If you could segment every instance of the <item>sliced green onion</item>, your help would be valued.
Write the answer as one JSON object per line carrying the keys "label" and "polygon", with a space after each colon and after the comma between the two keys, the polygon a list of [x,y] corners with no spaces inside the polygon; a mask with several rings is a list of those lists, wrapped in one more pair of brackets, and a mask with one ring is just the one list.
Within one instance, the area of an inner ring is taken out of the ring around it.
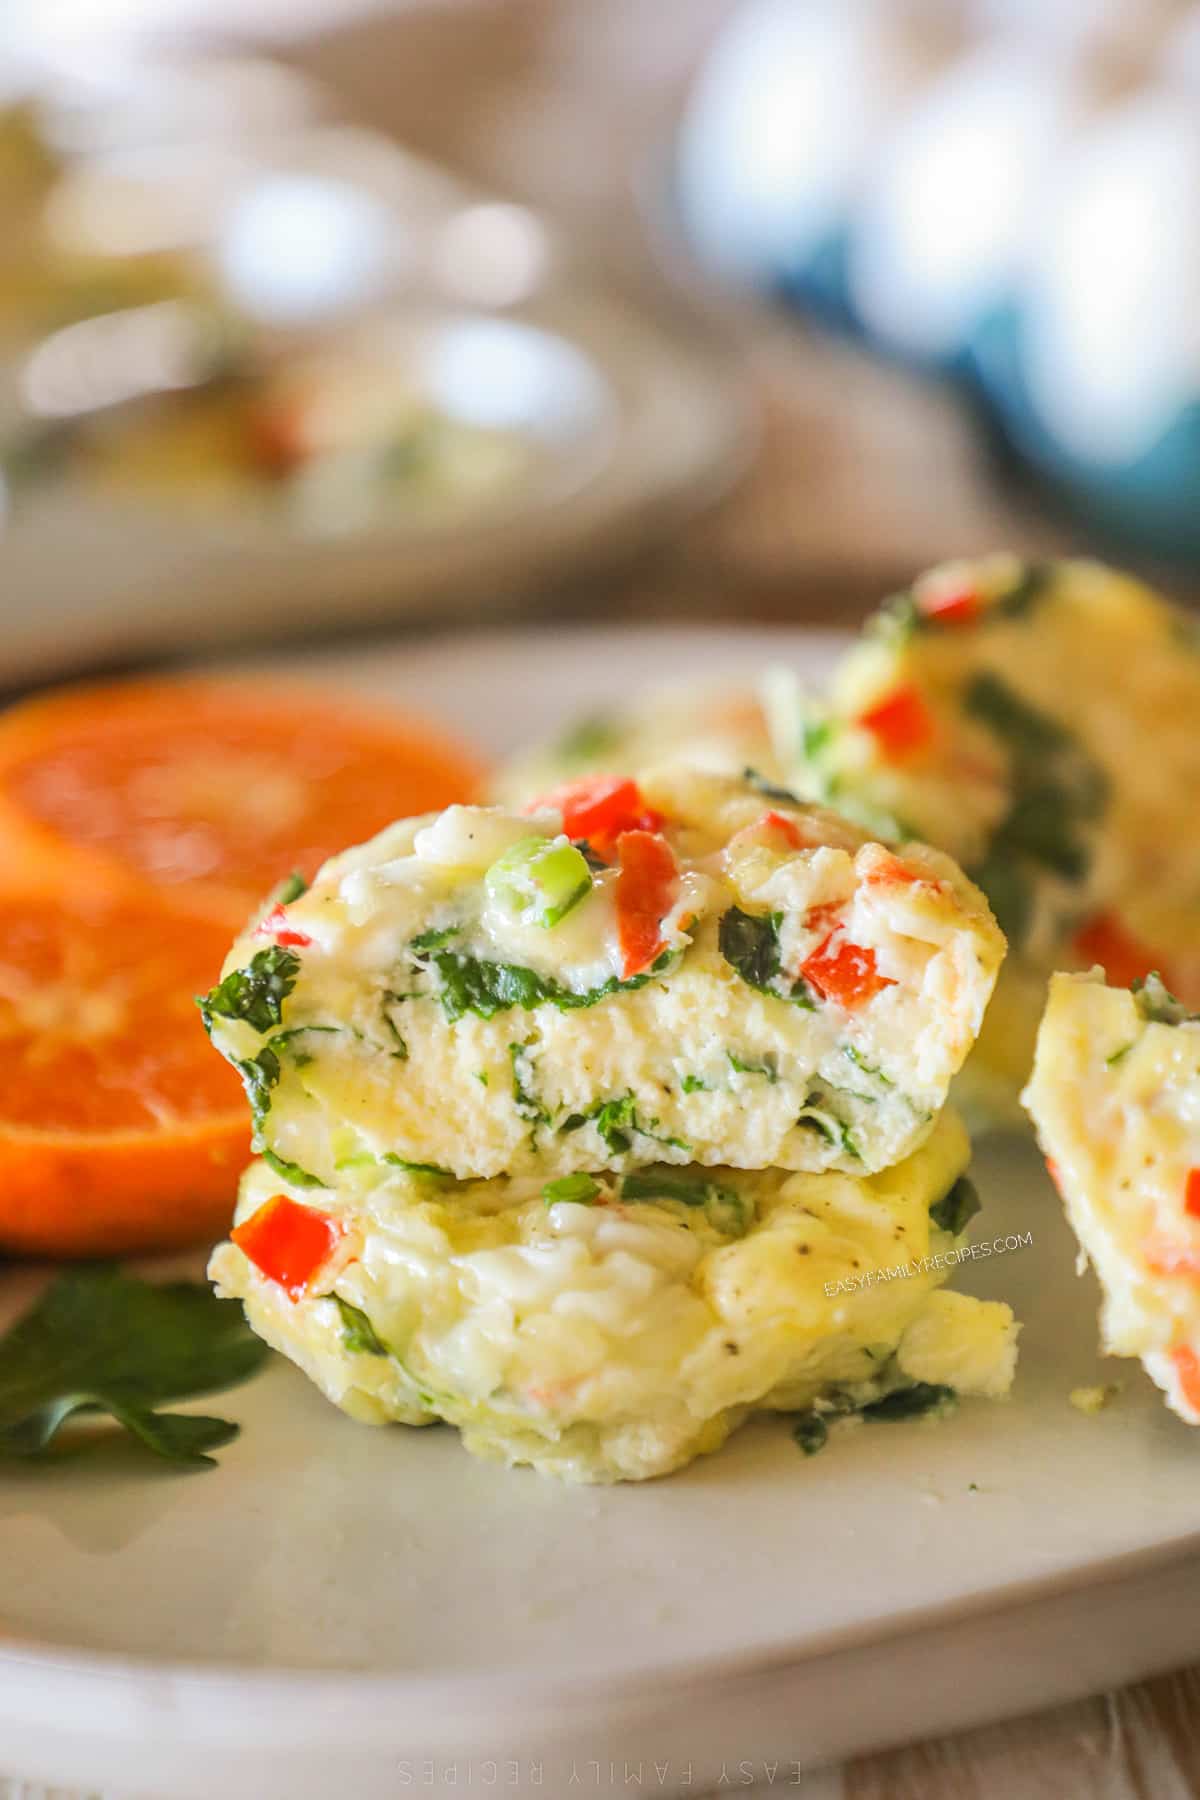
{"label": "sliced green onion", "polygon": [[486,872],[483,883],[491,901],[514,917],[526,917],[546,929],[557,925],[591,890],[593,876],[583,853],[564,838],[552,840],[531,836],[510,847]]}
{"label": "sliced green onion", "polygon": [[601,1185],[586,1173],[577,1173],[547,1182],[543,1188],[543,1198],[547,1206],[562,1203],[570,1203],[588,1205],[593,1203],[602,1191]]}

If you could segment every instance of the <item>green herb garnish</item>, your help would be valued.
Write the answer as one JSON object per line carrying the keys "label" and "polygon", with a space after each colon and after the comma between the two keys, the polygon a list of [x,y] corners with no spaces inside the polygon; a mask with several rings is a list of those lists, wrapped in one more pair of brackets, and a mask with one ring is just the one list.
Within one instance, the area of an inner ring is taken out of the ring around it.
{"label": "green herb garnish", "polygon": [[758,1062],[745,1061],[732,1051],[726,1051],[727,1059],[731,1068],[736,1073],[764,1076],[769,1085],[775,1085],[779,1078],[777,1059],[772,1055],[768,1055]]}
{"label": "green herb garnish", "polygon": [[759,794],[778,803],[800,806],[804,803],[792,790],[765,777],[753,767],[745,767],[742,772],[743,780]]}
{"label": "green herb garnish", "polygon": [[382,1154],[379,1160],[385,1164],[410,1174],[451,1180],[455,1179],[452,1171],[439,1165],[414,1161],[404,1158],[393,1152],[387,1152]]}
{"label": "green herb garnish", "polygon": [[105,1264],[68,1268],[0,1340],[0,1457],[33,1457],[47,1450],[67,1421],[107,1414],[145,1447],[166,1461],[193,1468],[213,1465],[211,1451],[232,1440],[240,1428],[221,1418],[159,1411],[164,1403],[237,1386],[260,1369],[268,1347],[249,1330],[239,1304],[217,1298],[206,1284],[182,1282],[154,1286]]}
{"label": "green herb garnish", "polygon": [[1006,935],[1018,945],[1026,938],[1033,922],[1034,905],[1033,872],[1042,869],[1074,883],[1084,879],[1091,864],[1091,847],[1084,828],[1101,817],[1108,802],[1109,782],[1104,770],[1084,753],[1074,736],[1053,718],[1031,705],[997,674],[986,670],[976,673],[964,695],[965,709],[1005,744],[1011,756],[1013,790],[1009,810],[992,837],[986,856],[970,873],[985,892]]}
{"label": "green herb garnish", "polygon": [[598,1101],[585,1112],[569,1115],[559,1126],[559,1133],[570,1133],[592,1122],[611,1155],[623,1155],[631,1149],[633,1135],[639,1135],[685,1153],[691,1148],[683,1139],[662,1135],[657,1132],[658,1118],[643,1120],[638,1113],[632,1092],[620,1097]]}
{"label": "green herb garnish", "polygon": [[1134,980],[1131,987],[1136,1007],[1142,1018],[1147,1021],[1172,1025],[1195,1021],[1200,1015],[1192,1013],[1169,991],[1159,974],[1154,971],[1143,978]]}
{"label": "green herb garnish", "polygon": [[322,1179],[306,1170],[296,1163],[282,1157],[270,1147],[256,1142],[254,1146],[268,1166],[283,1180],[296,1187],[311,1188],[327,1186]]}
{"label": "green herb garnish", "polygon": [[594,989],[578,993],[523,966],[491,962],[450,951],[434,951],[429,964],[437,976],[441,1003],[447,1019],[453,1023],[470,1011],[485,1020],[513,1007],[531,1010],[542,1004],[551,1004],[564,1011],[588,1008],[614,993],[639,989],[665,970],[673,957],[665,951],[648,971],[623,981],[614,975]]}
{"label": "green herb garnish", "polygon": [[196,999],[206,1028],[210,1030],[213,1018],[243,1020],[261,1034],[281,1023],[282,1003],[293,990],[300,970],[300,959],[293,950],[276,945],[257,951],[245,969],[234,970],[207,994]]}
{"label": "green herb garnish", "polygon": [[530,1142],[534,1143],[538,1126],[551,1124],[550,1116],[539,1100],[533,1088],[532,1045],[535,1039],[525,1043],[515,1042],[508,1045],[512,1072],[512,1087],[515,1109],[520,1117],[531,1125]]}
{"label": "green herb garnish", "polygon": [[273,903],[280,905],[288,905],[304,895],[308,890],[309,885],[298,871],[293,870],[279,885],[272,895]]}
{"label": "green herb garnish", "polygon": [[367,1314],[335,1293],[329,1296],[341,1314],[342,1326],[341,1336],[344,1348],[353,1353],[388,1356],[387,1347],[378,1337]]}
{"label": "green herb garnish", "polygon": [[717,1182],[671,1170],[643,1169],[624,1176],[621,1183],[621,1198],[630,1201],[672,1200],[690,1207],[703,1207],[713,1227],[731,1236],[744,1235],[752,1216],[751,1206],[737,1190]]}
{"label": "green herb garnish", "polygon": [[709,1084],[698,1076],[688,1072],[682,1078],[680,1085],[682,1093],[687,1094],[712,1091]]}
{"label": "green herb garnish", "polygon": [[828,1439],[828,1426],[822,1415],[813,1409],[798,1415],[793,1422],[792,1433],[794,1440],[806,1456],[815,1455],[826,1446]]}
{"label": "green herb garnish", "polygon": [[583,764],[608,756],[620,745],[622,729],[610,718],[600,715],[592,715],[575,722],[559,739],[555,748],[556,757],[569,764]]}
{"label": "green herb garnish", "polygon": [[869,1403],[861,1408],[863,1418],[870,1421],[900,1421],[946,1410],[955,1403],[957,1396],[953,1387],[919,1382],[911,1386],[895,1390],[878,1400]]}
{"label": "green herb garnish", "polygon": [[779,941],[780,913],[753,915],[734,905],[723,914],[718,926],[718,945],[722,955],[748,985],[760,991],[791,1002],[807,1010],[816,1010],[807,982],[800,978],[791,981],[782,971]]}
{"label": "green herb garnish", "polygon": [[963,1176],[956,1181],[944,1197],[929,1208],[930,1219],[942,1230],[956,1237],[960,1235],[972,1218],[980,1212],[982,1204],[975,1186],[967,1177]]}

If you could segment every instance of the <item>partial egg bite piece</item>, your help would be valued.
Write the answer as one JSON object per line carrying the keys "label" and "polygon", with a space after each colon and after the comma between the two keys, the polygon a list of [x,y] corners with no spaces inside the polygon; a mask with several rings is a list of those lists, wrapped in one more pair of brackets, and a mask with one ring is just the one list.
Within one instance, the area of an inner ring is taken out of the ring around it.
{"label": "partial egg bite piece", "polygon": [[754,781],[673,769],[634,780],[596,777],[557,791],[526,813],[465,805],[399,824],[325,865],[311,890],[274,906],[239,939],[202,1009],[216,1047],[241,1071],[253,1108],[259,1153],[291,1183],[334,1186],[347,1168],[369,1165],[439,1171],[464,1180],[525,1173],[545,1178],[653,1162],[869,1173],[904,1159],[926,1138],[979,1028],[1005,946],[983,897],[946,855],[913,843],[897,854],[845,820]]}
{"label": "partial egg bite piece", "polygon": [[826,700],[809,701],[780,673],[768,680],[778,759],[800,791],[855,817],[873,831],[921,838],[949,852],[986,892],[1011,950],[959,1097],[980,1118],[1020,1118],[1016,1097],[1027,1080],[1050,972],[1101,963],[1119,986],[1156,969],[1184,996],[1200,1004],[1200,963],[1195,922],[1200,901],[1200,840],[1190,826],[1191,797],[1200,781],[1200,634],[1195,621],[1134,579],[1093,561],[1029,563],[1009,554],[932,568],[884,607],[835,671]]}
{"label": "partial egg bite piece", "polygon": [[940,1290],[977,1201],[963,1174],[970,1150],[961,1122],[947,1113],[922,1148],[899,1166],[873,1176],[659,1166],[619,1176],[607,1170],[542,1182],[529,1177],[465,1183],[378,1167],[349,1169],[332,1192],[288,1188],[261,1159],[244,1176],[232,1240],[215,1250],[209,1271],[221,1294],[242,1299],[252,1328],[304,1370],[336,1405],[365,1423],[455,1424],[469,1452],[578,1481],[638,1480],[669,1473],[720,1444],[751,1412],[799,1412],[798,1439],[809,1450],[823,1442],[829,1421],[884,1402],[898,1411],[950,1403],[950,1392],[1001,1397],[1013,1380],[1017,1329],[1008,1306]]}
{"label": "partial egg bite piece", "polygon": [[1110,1354],[1139,1358],[1180,1418],[1200,1425],[1200,1016],[1189,1015],[1155,975],[1129,989],[1108,988],[1099,972],[1055,975],[1038,1038],[1033,1075],[1023,1097],[1081,1250],[1096,1272],[1103,1296],[1100,1324],[1103,1349]]}

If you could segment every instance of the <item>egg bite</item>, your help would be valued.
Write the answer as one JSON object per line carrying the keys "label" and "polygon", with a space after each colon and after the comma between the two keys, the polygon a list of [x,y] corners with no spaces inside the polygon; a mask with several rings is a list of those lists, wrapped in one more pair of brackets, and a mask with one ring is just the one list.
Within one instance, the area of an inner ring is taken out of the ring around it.
{"label": "egg bite", "polygon": [[355,1165],[426,1169],[464,1179],[627,1170],[648,1162],[868,1173],[904,1159],[924,1140],[975,1037],[1003,954],[1003,940],[980,893],[942,853],[913,844],[899,857],[852,824],[751,781],[674,769],[633,780],[592,779],[559,791],[527,813],[464,805],[401,823],[327,864],[310,890],[275,905],[235,943],[218,986],[200,1003],[215,1045],[241,1072],[253,1107],[258,1152],[289,1181],[331,1187]]}
{"label": "egg bite", "polygon": [[1011,951],[959,1094],[970,1108],[986,1116],[1017,1117],[1017,1095],[1027,1076],[1049,976],[1054,969],[1103,965],[1118,984],[1158,968],[1177,990],[1200,1001],[1200,960],[1195,923],[1200,907],[1200,841],[1189,825],[1190,798],[1200,780],[1200,628],[1142,584],[1094,562],[1029,563],[998,555],[934,568],[884,607],[840,665],[824,701],[808,701],[780,674],[767,683],[780,759],[799,790],[887,836],[915,836],[947,850],[985,890]]}
{"label": "egg bite", "polygon": [[961,1122],[946,1113],[923,1146],[902,1164],[875,1176],[657,1166],[621,1175],[607,1169],[543,1182],[528,1176],[464,1183],[392,1169],[355,1167],[329,1192],[290,1188],[260,1159],[245,1172],[231,1241],[215,1250],[209,1270],[220,1294],[241,1299],[253,1329],[302,1368],[335,1405],[365,1423],[454,1424],[469,1452],[578,1481],[639,1480],[668,1473],[716,1447],[753,1411],[797,1412],[799,1441],[810,1451],[823,1442],[832,1421],[873,1407],[907,1412],[948,1405],[953,1394],[1002,1396],[1012,1383],[1018,1329],[1008,1306],[942,1290],[977,1202],[964,1173],[970,1149]]}
{"label": "egg bite", "polygon": [[1109,1354],[1138,1358],[1181,1419],[1200,1424],[1200,1016],[1190,1015],[1155,975],[1127,990],[1108,987],[1098,970],[1087,974],[1056,974],[1051,983],[1031,1080],[1022,1095],[1082,1252],[1095,1270],[1103,1295],[1100,1323],[1102,1347]]}
{"label": "egg bite", "polygon": [[706,772],[739,774],[750,766],[768,778],[779,774],[763,704],[753,685],[692,681],[655,684],[618,704],[576,715],[552,737],[516,753],[493,772],[489,794],[499,804],[520,808],[561,784],[595,772],[635,776],[642,770],[675,761]]}

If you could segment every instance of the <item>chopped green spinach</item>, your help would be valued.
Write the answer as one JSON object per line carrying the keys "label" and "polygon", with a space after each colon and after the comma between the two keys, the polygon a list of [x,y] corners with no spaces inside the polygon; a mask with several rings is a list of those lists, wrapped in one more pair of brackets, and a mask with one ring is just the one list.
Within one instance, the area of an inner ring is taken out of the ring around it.
{"label": "chopped green spinach", "polygon": [[860,1409],[864,1420],[891,1422],[905,1420],[946,1410],[958,1400],[955,1390],[948,1386],[919,1382],[907,1387],[897,1389],[877,1400],[869,1403]]}
{"label": "chopped green spinach", "polygon": [[742,771],[742,779],[758,793],[764,797],[779,803],[799,806],[803,804],[799,796],[790,789],[767,778],[754,768],[747,766]]}
{"label": "chopped green spinach", "polygon": [[623,1096],[599,1101],[586,1111],[569,1115],[558,1127],[560,1134],[570,1133],[592,1122],[611,1155],[625,1155],[632,1147],[633,1136],[638,1135],[687,1153],[690,1147],[683,1139],[657,1134],[658,1118],[645,1121],[638,1114],[632,1092]]}
{"label": "chopped green spinach", "polygon": [[246,969],[234,969],[206,995],[196,998],[205,1027],[211,1032],[213,1018],[243,1020],[261,1034],[281,1023],[283,1002],[293,990],[300,971],[300,957],[292,950],[275,944],[255,953]]}
{"label": "chopped green spinach", "polygon": [[962,1176],[955,1182],[946,1195],[928,1208],[930,1217],[938,1227],[954,1236],[960,1235],[972,1218],[981,1211],[981,1203],[976,1188],[969,1178]]}
{"label": "chopped green spinach", "polygon": [[1189,1011],[1169,990],[1157,972],[1152,972],[1143,978],[1134,980],[1131,989],[1138,1012],[1145,1021],[1175,1025],[1196,1021],[1200,1016]]}
{"label": "chopped green spinach", "polygon": [[413,1175],[418,1175],[451,1180],[455,1179],[452,1171],[440,1165],[415,1161],[404,1158],[393,1152],[384,1152],[379,1159],[387,1165]]}
{"label": "chopped green spinach", "polygon": [[828,1428],[825,1418],[815,1410],[809,1410],[796,1416],[793,1423],[792,1432],[793,1439],[806,1456],[815,1455],[826,1446],[828,1439]]}
{"label": "chopped green spinach", "polygon": [[497,963],[442,949],[433,953],[426,966],[436,973],[439,996],[447,1019],[453,1023],[470,1011],[485,1020],[513,1007],[529,1010],[548,1003],[563,1011],[587,1008],[617,992],[632,991],[644,987],[654,976],[663,973],[674,958],[665,951],[645,973],[623,980],[614,975],[594,989],[576,992],[523,966]]}
{"label": "chopped green spinach", "polygon": [[807,983],[802,978],[790,979],[782,970],[779,937],[782,914],[776,912],[758,915],[747,913],[735,904],[722,915],[718,928],[718,946],[723,957],[747,984],[759,991],[791,1002],[807,1010],[815,1010],[815,1004]]}
{"label": "chopped green spinach", "polygon": [[757,1062],[743,1060],[734,1052],[730,1050],[726,1053],[731,1069],[736,1073],[763,1076],[770,1085],[776,1085],[780,1077],[776,1057],[770,1054]]}

